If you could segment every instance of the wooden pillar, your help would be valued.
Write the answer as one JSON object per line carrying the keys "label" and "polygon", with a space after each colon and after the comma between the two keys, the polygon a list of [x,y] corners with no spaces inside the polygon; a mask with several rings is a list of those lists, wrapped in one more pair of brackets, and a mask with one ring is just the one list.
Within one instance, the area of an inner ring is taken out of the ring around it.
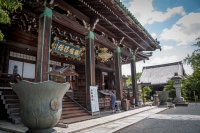
{"label": "wooden pillar", "polygon": [[113,72],[108,72],[108,87],[111,91],[113,88],[112,82],[113,78]]}
{"label": "wooden pillar", "polygon": [[138,88],[137,84],[136,69],[136,60],[135,62],[136,58],[134,54],[133,57],[131,59],[131,69],[132,83],[133,94],[133,98],[135,98],[135,102],[137,103],[139,97],[138,96]]}
{"label": "wooden pillar", "polygon": [[121,63],[121,58],[120,47],[118,46],[114,52],[114,56],[115,70],[115,79],[116,83],[115,81],[116,85],[116,99],[121,101],[123,97],[123,91],[122,82],[122,78]]}
{"label": "wooden pillar", "polygon": [[5,45],[1,45],[0,54],[0,73],[8,73],[9,60],[10,52],[9,47]]}
{"label": "wooden pillar", "polygon": [[46,7],[44,9],[43,15],[42,13],[39,17],[39,24],[38,41],[37,53],[36,70],[36,79],[35,77],[36,82],[40,82],[49,80],[49,75],[45,73],[49,71],[50,54],[49,50],[50,48],[51,36],[51,32],[52,14],[52,10]]}
{"label": "wooden pillar", "polygon": [[105,90],[105,85],[104,78],[104,74],[102,72],[101,76],[102,74],[102,90]]}
{"label": "wooden pillar", "polygon": [[85,63],[86,79],[86,108],[89,110],[91,110],[90,93],[90,86],[95,86],[95,62],[94,45],[94,33],[91,31],[90,30],[88,34],[85,38],[86,46],[85,44],[86,49],[85,54]]}

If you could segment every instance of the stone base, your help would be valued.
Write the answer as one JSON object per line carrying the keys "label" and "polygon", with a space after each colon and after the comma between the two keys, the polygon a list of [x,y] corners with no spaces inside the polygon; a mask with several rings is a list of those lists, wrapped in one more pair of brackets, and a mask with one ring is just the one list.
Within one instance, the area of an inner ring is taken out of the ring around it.
{"label": "stone base", "polygon": [[161,100],[160,105],[167,105],[167,101],[162,101]]}
{"label": "stone base", "polygon": [[49,129],[45,129],[37,130],[33,130],[29,129],[29,130],[25,132],[28,133],[57,133],[57,131],[51,128]]}
{"label": "stone base", "polygon": [[181,102],[183,103],[179,102],[174,103],[175,105],[176,106],[188,106],[189,103],[187,102]]}
{"label": "stone base", "polygon": [[183,97],[178,97],[180,98],[175,97],[177,98],[174,98],[173,102],[186,102]]}
{"label": "stone base", "polygon": [[159,102],[153,102],[152,106],[159,106]]}
{"label": "stone base", "polygon": [[175,105],[176,106],[188,106],[188,102],[186,102],[186,99],[185,101],[183,97],[178,97],[180,98],[174,98],[173,102]]}

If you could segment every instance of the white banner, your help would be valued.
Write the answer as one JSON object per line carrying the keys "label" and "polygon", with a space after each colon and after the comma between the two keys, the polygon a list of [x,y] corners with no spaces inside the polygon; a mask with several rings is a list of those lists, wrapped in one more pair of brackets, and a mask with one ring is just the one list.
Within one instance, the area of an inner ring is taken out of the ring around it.
{"label": "white banner", "polygon": [[99,108],[98,97],[98,92],[97,91],[98,87],[96,86],[90,86],[90,92],[91,106],[91,111],[94,112],[99,112]]}

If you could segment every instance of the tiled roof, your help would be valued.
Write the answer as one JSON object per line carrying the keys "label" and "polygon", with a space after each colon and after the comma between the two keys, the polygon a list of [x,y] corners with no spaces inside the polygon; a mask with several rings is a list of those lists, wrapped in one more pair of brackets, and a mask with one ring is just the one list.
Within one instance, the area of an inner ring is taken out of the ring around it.
{"label": "tiled roof", "polygon": [[152,41],[156,44],[157,48],[161,49],[161,47],[157,41],[155,41],[149,33],[141,24],[134,16],[124,5],[125,4],[121,4],[123,3],[119,1],[121,0],[114,0],[120,7],[120,8],[124,10],[124,11],[135,23],[136,24],[143,30]]}
{"label": "tiled roof", "polygon": [[152,85],[165,84],[166,84],[169,79],[173,77],[175,72],[178,72],[178,75],[183,76],[184,72],[184,70],[183,65],[181,61],[172,63],[166,64],[164,64],[160,65],[152,66],[143,67],[142,75],[141,76],[138,83],[147,83],[151,82]]}

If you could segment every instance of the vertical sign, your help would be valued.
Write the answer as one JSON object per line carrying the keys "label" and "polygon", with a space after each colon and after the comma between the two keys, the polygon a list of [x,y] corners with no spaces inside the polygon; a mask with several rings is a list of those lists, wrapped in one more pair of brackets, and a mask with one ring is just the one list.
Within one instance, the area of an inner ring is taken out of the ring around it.
{"label": "vertical sign", "polygon": [[95,112],[99,112],[99,106],[98,99],[98,95],[97,91],[98,87],[96,86],[90,86],[90,93],[91,105],[91,109],[92,113]]}

